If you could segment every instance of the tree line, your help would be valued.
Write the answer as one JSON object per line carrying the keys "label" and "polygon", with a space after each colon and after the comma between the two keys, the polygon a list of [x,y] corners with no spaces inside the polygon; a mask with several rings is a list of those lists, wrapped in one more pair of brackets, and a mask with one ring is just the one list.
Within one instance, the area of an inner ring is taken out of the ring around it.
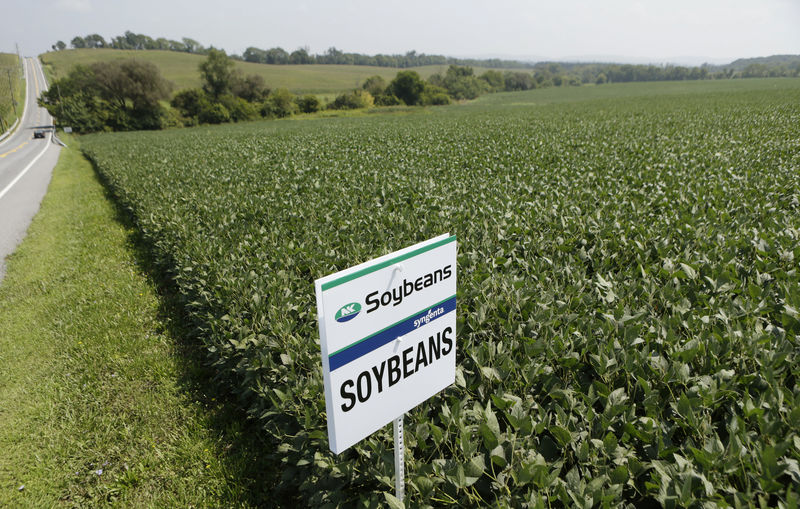
{"label": "tree line", "polygon": [[[196,40],[185,37],[178,41],[161,37],[155,39],[149,36],[126,31],[123,35],[114,37],[108,40],[98,34],[91,34],[84,36],[76,36],[70,42],[70,46],[74,49],[99,49],[103,48],[129,50],[161,50],[200,54],[206,54],[210,48],[206,48]],[[67,44],[60,40],[51,46],[51,50],[58,51],[67,49]]]}
{"label": "tree line", "polygon": [[472,67],[451,65],[446,72],[433,75],[426,82],[414,70],[400,70],[394,79],[388,82],[381,76],[369,77],[360,87],[340,94],[326,105],[312,94],[296,96],[286,89],[272,90],[258,74],[245,75],[235,67],[235,62],[224,51],[211,48],[198,68],[202,85],[173,93],[173,84],[162,77],[159,70],[153,63],[133,59],[77,65],[64,77],[53,82],[48,91],[44,92],[40,102],[56,118],[59,125],[68,125],[78,132],[139,130],[244,121],[262,118],[283,118],[299,113],[314,113],[323,109],[338,110],[366,108],[377,106],[432,106],[449,104],[454,100],[472,99],[484,93],[506,90],[526,90],[538,86],[531,73],[491,70],[476,76]]}
{"label": "tree line", "polygon": [[[533,64],[521,62],[496,59],[460,59],[438,55],[428,55],[411,51],[404,54],[388,55],[382,54],[372,55],[344,52],[332,46],[322,54],[310,54],[308,48],[299,48],[290,52],[280,47],[262,49],[250,46],[241,55],[233,54],[228,57],[234,60],[258,63],[282,65],[320,64],[343,65],[355,65],[404,68],[431,65],[446,65],[450,64],[500,68],[530,68]],[[75,36],[68,45],[74,49],[94,49],[103,48],[133,50],[163,50],[206,55],[214,47],[205,47],[196,40],[184,37],[179,41],[161,37],[155,38],[142,34],[127,31],[122,35],[107,40],[97,33],[84,36]],[[59,40],[50,47],[54,51],[66,50],[69,46],[63,41]]]}
{"label": "tree line", "polygon": [[[282,118],[299,113],[314,113],[323,109],[343,110],[384,106],[436,106],[458,101],[475,99],[482,94],[505,91],[517,91],[560,86],[579,86],[589,83],[599,85],[612,82],[700,79],[727,77],[724,73],[711,73],[708,68],[670,66],[666,67],[607,64],[571,64],[549,63],[537,64],[532,71],[489,69],[478,75],[472,67],[452,64],[443,72],[434,74],[424,81],[415,70],[400,70],[394,79],[388,82],[381,76],[370,77],[358,88],[342,93],[325,105],[315,95],[296,96],[286,89],[272,90],[258,74],[245,75],[235,67],[235,61],[222,50],[204,49],[207,58],[198,66],[202,87],[183,90],[172,96],[173,84],[162,77],[154,64],[135,59],[93,63],[87,66],[78,65],[65,77],[55,81],[40,101],[58,121],[59,125],[69,125],[79,132],[152,129],[243,121],[261,118]],[[763,61],[745,66],[742,72],[747,72],[754,65],[764,66]]]}
{"label": "tree line", "polygon": [[[322,54],[311,54],[307,48],[299,48],[291,52],[279,47],[264,49],[250,46],[240,55],[229,55],[231,59],[249,62],[276,65],[304,65],[315,64],[372,66],[397,68],[401,69],[430,65],[450,65],[499,69],[526,70],[532,73],[538,86],[555,86],[593,83],[717,79],[764,77],[800,77],[800,56],[788,55],[740,60],[724,66],[705,64],[701,66],[651,65],[604,63],[570,63],[548,62],[533,63],[498,59],[466,59],[424,54],[411,51],[401,55],[346,53],[332,46]],[[132,50],[163,50],[206,55],[214,48],[204,46],[196,40],[184,37],[179,41],[161,37],[156,38],[127,31],[122,35],[107,40],[98,34],[74,37],[70,42],[71,48],[106,48]],[[58,41],[51,46],[54,51],[65,50],[68,44]]]}

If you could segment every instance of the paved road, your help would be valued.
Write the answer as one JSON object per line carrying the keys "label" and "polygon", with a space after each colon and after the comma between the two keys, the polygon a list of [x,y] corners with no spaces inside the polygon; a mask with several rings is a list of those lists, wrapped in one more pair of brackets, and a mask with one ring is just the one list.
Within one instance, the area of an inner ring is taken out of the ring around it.
{"label": "paved road", "polygon": [[0,141],[0,282],[5,275],[5,258],[12,253],[23,238],[32,219],[38,210],[49,183],[52,172],[58,158],[60,147],[52,142],[50,133],[43,139],[33,139],[33,126],[52,124],[52,119],[45,109],[38,106],[36,100],[40,93],[48,88],[38,59],[26,58],[25,63],[27,94],[24,114],[14,134]]}

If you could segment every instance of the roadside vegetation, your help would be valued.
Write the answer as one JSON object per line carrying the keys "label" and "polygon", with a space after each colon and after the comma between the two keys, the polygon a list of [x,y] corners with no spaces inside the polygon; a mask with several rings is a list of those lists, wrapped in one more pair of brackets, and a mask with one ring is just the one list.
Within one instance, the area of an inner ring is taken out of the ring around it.
{"label": "roadside vegetation", "polygon": [[56,507],[248,507],[262,504],[276,472],[258,458],[264,457],[258,433],[248,429],[244,416],[229,405],[224,393],[214,388],[195,341],[192,329],[183,325],[172,298],[151,278],[149,258],[138,233],[111,203],[90,164],[81,156],[76,139],[67,137],[68,149],[63,149],[45,200],[24,241],[8,260],[8,271],[0,286],[0,495],[0,507],[29,508]]}
{"label": "roadside vegetation", "polygon": [[15,121],[22,116],[25,98],[25,89],[24,72],[20,62],[19,57],[15,54],[0,53],[0,134],[8,130]]}

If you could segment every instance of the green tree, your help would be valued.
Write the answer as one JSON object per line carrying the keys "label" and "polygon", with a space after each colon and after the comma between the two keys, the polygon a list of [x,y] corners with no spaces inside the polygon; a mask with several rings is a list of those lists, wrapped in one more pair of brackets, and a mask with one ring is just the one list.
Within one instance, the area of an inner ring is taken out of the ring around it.
{"label": "green tree", "polygon": [[266,53],[264,50],[254,47],[248,47],[242,54],[243,59],[248,62],[259,63],[266,63]]}
{"label": "green tree", "polygon": [[530,73],[522,72],[516,72],[506,71],[504,75],[505,90],[508,91],[527,90],[535,88],[535,82],[532,75]]}
{"label": "green tree", "polygon": [[294,101],[294,96],[285,87],[272,92],[263,104],[261,110],[262,117],[273,117],[282,118],[290,116],[295,112],[296,105]]}
{"label": "green tree", "polygon": [[295,101],[299,110],[304,113],[313,113],[318,111],[322,108],[319,100],[316,96],[312,95],[304,95],[304,96],[296,98]]}
{"label": "green tree", "polygon": [[170,103],[172,107],[176,108],[184,117],[196,119],[205,105],[209,102],[205,93],[202,89],[196,88],[191,89],[186,89],[179,92],[173,97]]}
{"label": "green tree", "polygon": [[491,91],[499,91],[505,89],[505,80],[502,73],[498,71],[494,70],[488,70],[482,74],[479,79],[486,82]]}
{"label": "green tree", "polygon": [[230,120],[234,122],[252,120],[258,117],[259,112],[254,105],[242,98],[229,94],[219,97],[219,103],[223,105],[228,111],[230,115]]}
{"label": "green tree", "polygon": [[207,103],[204,108],[200,111],[198,119],[201,123],[216,124],[229,122],[231,118],[229,111],[225,107],[225,106],[219,103]]}
{"label": "green tree", "polygon": [[415,105],[419,103],[425,84],[417,72],[413,71],[399,71],[387,88],[387,94],[395,96],[408,105]]}
{"label": "green tree", "polygon": [[248,75],[243,77],[241,73],[235,72],[231,81],[231,92],[236,96],[250,102],[262,102],[269,94],[270,90],[262,76],[254,74]]}
{"label": "green tree", "polygon": [[79,36],[75,36],[71,41],[71,46],[76,49],[86,48],[86,43],[84,38]]}
{"label": "green tree", "polygon": [[224,50],[218,50],[212,48],[208,53],[207,59],[198,66],[204,83],[202,88],[213,97],[217,98],[223,94],[230,91],[234,75],[234,63],[226,54]]}
{"label": "green tree", "polygon": [[446,89],[428,83],[425,86],[420,99],[420,104],[425,106],[442,105],[446,105],[452,103]]}
{"label": "green tree", "polygon": [[457,100],[472,99],[477,97],[488,90],[488,84],[474,76],[474,70],[470,67],[451,65],[442,79],[440,83],[431,80],[431,84],[444,87],[451,96]]}
{"label": "green tree", "polygon": [[366,79],[362,86],[362,89],[370,93],[373,97],[377,97],[384,94],[386,90],[387,86],[386,82],[382,76],[376,75]]}
{"label": "green tree", "polygon": [[90,34],[85,37],[84,41],[87,48],[105,48],[107,45],[105,39],[101,35],[97,34]]}
{"label": "green tree", "polygon": [[52,49],[56,51],[61,51],[65,49],[66,45],[63,41],[59,40],[53,46],[52,44]]}
{"label": "green tree", "polygon": [[313,64],[313,58],[309,54],[307,48],[298,48],[289,55],[289,64]]}
{"label": "green tree", "polygon": [[184,37],[182,39],[183,47],[185,52],[194,53],[203,53],[204,49],[202,45],[197,41],[193,39]]}
{"label": "green tree", "polygon": [[289,55],[283,48],[278,47],[266,50],[266,63],[271,64],[289,64]]}
{"label": "green tree", "polygon": [[75,66],[66,77],[55,81],[43,95],[40,104],[48,109],[61,125],[70,125],[81,131],[157,129],[162,127],[164,111],[159,102],[168,97],[172,85],[160,75],[157,67],[152,63],[133,60],[120,60],[107,62],[97,62],[87,67]]}
{"label": "green tree", "polygon": [[358,89],[353,91],[341,94],[327,107],[330,109],[358,109],[371,107],[374,103],[374,98],[367,90]]}

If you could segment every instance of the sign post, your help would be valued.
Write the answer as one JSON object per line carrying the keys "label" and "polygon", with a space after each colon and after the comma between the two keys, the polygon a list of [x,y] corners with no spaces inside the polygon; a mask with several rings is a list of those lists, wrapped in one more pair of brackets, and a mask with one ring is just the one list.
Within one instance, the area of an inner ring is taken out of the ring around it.
{"label": "sign post", "polygon": [[397,498],[403,499],[404,485],[403,414],[453,383],[455,379],[456,325],[456,237],[446,234],[316,280],[315,285],[330,449],[337,455],[390,422],[394,422],[396,485]]}
{"label": "sign post", "polygon": [[405,488],[404,478],[405,464],[405,453],[403,433],[403,414],[393,421],[395,472],[395,496],[401,501],[403,501]]}

